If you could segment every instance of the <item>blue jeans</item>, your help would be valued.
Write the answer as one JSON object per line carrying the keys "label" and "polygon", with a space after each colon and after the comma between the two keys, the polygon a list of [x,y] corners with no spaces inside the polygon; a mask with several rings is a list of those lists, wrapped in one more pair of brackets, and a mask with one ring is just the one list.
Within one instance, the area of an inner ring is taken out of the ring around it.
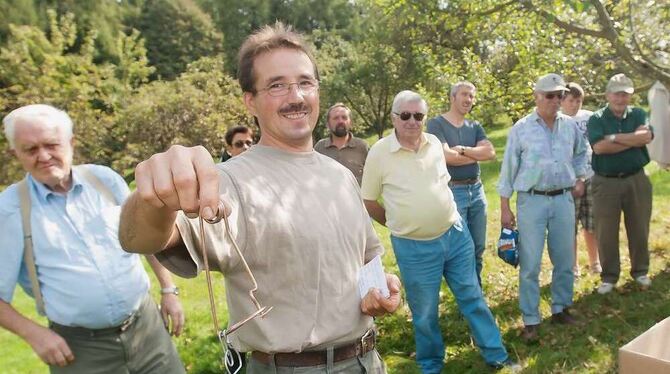
{"label": "blue jeans", "polygon": [[486,240],[487,210],[487,202],[482,183],[479,182],[471,185],[455,185],[450,187],[457,205],[458,212],[465,222],[472,237],[474,244],[476,267],[478,281],[481,287],[481,273],[483,265],[483,254],[485,250]]}
{"label": "blue jeans", "polygon": [[500,333],[492,314],[485,301],[476,277],[473,242],[466,227],[460,219],[445,233],[437,239],[422,241],[390,236],[412,314],[415,333],[416,359],[423,373],[440,373],[443,363],[445,349],[438,320],[439,293],[442,279],[444,277],[456,300],[460,310],[468,322],[476,343],[485,361],[489,364],[501,363],[507,359],[508,355],[503,345]]}
{"label": "blue jeans", "polygon": [[517,218],[519,234],[520,277],[519,286],[519,301],[524,325],[537,325],[542,321],[539,309],[540,295],[539,276],[546,237],[549,256],[553,266],[551,288],[552,303],[551,308],[552,314],[559,313],[572,304],[574,280],[572,268],[574,260],[574,252],[575,220],[574,201],[572,195],[568,192],[555,196],[545,196],[519,192],[517,198]]}

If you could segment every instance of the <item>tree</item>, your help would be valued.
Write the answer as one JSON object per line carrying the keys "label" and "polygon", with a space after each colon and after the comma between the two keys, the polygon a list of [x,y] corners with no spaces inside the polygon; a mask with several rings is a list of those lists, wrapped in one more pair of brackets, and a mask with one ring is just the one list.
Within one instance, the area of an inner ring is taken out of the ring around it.
{"label": "tree", "polygon": [[219,158],[224,144],[223,136],[227,127],[242,123],[251,127],[253,122],[246,111],[238,84],[224,72],[222,56],[203,58],[191,64],[185,72],[173,81],[156,81],[143,85],[116,117],[113,136],[118,139],[124,146],[114,155],[112,164],[115,169],[123,171],[127,180],[133,180],[134,165],[155,153],[165,151],[170,145],[177,144],[188,146],[201,145],[208,149],[215,158]]}
{"label": "tree", "polygon": [[140,31],[146,42],[150,64],[157,69],[153,78],[173,79],[186,69],[188,64],[202,57],[216,55],[222,50],[223,36],[217,31],[208,15],[202,11],[193,0],[148,0],[142,5],[142,10],[136,19],[130,20],[130,24]]}
{"label": "tree", "polygon": [[622,60],[631,71],[650,80],[658,80],[670,87],[670,44],[667,39],[670,34],[670,2],[653,0],[643,2],[631,0],[604,2],[599,0],[577,1],[566,1],[558,6],[546,2],[525,0],[520,3],[524,8],[542,17],[567,32],[581,36],[595,44],[598,40],[606,41],[617,59]]}
{"label": "tree", "polygon": [[[118,48],[117,55],[122,57],[118,66],[110,63],[95,64],[95,30],[90,30],[78,45],[78,32],[74,16],[70,13],[57,18],[56,11],[49,11],[49,35],[35,26],[11,26],[7,44],[0,49],[0,109],[4,114],[22,105],[37,103],[47,103],[67,111],[74,121],[74,131],[77,142],[75,161],[111,164],[113,154],[122,147],[118,138],[111,135],[115,129],[114,116],[117,111],[141,83],[145,82],[152,69],[146,65],[145,49],[137,33],[129,36],[119,33],[115,44]],[[0,172],[0,185],[17,179],[22,175],[20,168],[7,153],[0,153],[0,160],[5,166]],[[6,147],[6,139],[1,139],[0,147]]]}

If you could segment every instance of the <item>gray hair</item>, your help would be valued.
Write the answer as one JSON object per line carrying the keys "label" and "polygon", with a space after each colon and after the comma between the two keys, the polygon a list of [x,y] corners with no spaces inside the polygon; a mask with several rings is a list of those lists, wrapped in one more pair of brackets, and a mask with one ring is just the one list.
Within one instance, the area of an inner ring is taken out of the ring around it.
{"label": "gray hair", "polygon": [[476,92],[476,88],[474,84],[468,81],[460,81],[452,85],[450,92],[450,97],[455,97],[458,92],[459,88],[466,87],[471,89]]}
{"label": "gray hair", "polygon": [[17,108],[3,118],[4,132],[6,138],[9,144],[10,149],[14,150],[15,144],[15,135],[17,120],[32,121],[40,119],[48,126],[59,127],[63,130],[63,133],[69,141],[73,135],[73,123],[69,115],[64,111],[58,109],[50,105],[42,104],[32,104]]}
{"label": "gray hair", "polygon": [[421,95],[413,91],[407,90],[403,90],[396,95],[393,101],[392,108],[392,112],[398,113],[400,106],[406,103],[411,102],[420,102],[422,105],[426,113],[428,112],[428,107],[427,103],[421,96]]}

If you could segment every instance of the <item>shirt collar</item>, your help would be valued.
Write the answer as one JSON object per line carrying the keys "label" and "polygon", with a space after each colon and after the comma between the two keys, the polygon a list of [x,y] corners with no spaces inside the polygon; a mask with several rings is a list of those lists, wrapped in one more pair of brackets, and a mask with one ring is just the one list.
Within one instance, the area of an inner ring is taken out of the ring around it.
{"label": "shirt collar", "polygon": [[[391,142],[390,147],[390,152],[393,153],[400,151],[402,149],[413,152],[413,150],[410,150],[404,147],[399,143],[395,130],[393,130],[390,135],[388,135],[390,142]],[[428,139],[425,132],[422,132],[421,137],[419,149],[420,150],[428,143]]]}
{"label": "shirt collar", "polygon": [[[326,148],[331,147],[335,147],[332,140],[333,136],[331,133],[326,139],[325,144],[325,146]],[[350,132],[348,132],[348,138],[346,143],[345,143],[344,147],[353,147],[352,143],[351,145],[353,138],[353,134]]]}
{"label": "shirt collar", "polygon": [[[535,109],[532,113],[530,119],[535,122],[546,127],[546,124],[545,124],[543,119],[541,118],[537,112],[537,108],[535,108]],[[568,117],[568,116],[564,114],[559,111],[556,115],[556,120],[555,118],[554,124],[558,124],[563,120]]]}
{"label": "shirt collar", "polygon": [[[36,193],[38,198],[42,203],[46,203],[49,196],[52,195],[61,195],[51,190],[42,183],[34,179],[32,175],[29,174],[29,178],[28,178]],[[72,182],[72,186],[68,194],[74,191],[77,191],[81,189],[83,185],[82,180],[78,172],[73,168],[71,170]]]}
{"label": "shirt collar", "polygon": [[[614,114],[609,107],[609,104],[607,104],[604,110],[604,115],[608,116],[614,119],[618,119],[620,118],[614,115]],[[631,106],[627,106],[626,110],[625,110],[621,119],[626,119],[629,112],[630,113],[632,111],[632,107]]]}

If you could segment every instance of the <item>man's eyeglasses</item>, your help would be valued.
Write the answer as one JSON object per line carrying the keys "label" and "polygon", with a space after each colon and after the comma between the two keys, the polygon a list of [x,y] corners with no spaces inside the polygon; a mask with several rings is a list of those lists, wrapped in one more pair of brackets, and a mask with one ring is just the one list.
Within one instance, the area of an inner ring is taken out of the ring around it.
{"label": "man's eyeglasses", "polygon": [[546,99],[551,100],[557,97],[559,99],[563,99],[565,96],[565,92],[563,91],[559,91],[561,92],[555,92],[545,93],[544,95]]}
{"label": "man's eyeglasses", "polygon": [[426,114],[419,112],[412,113],[408,112],[404,112],[398,113],[393,112],[393,114],[397,115],[401,120],[406,121],[410,119],[412,117],[417,121],[422,121]]}
{"label": "man's eyeglasses", "polygon": [[277,97],[284,96],[290,93],[291,86],[295,85],[298,90],[303,94],[309,94],[313,92],[319,88],[319,81],[315,79],[304,79],[298,82],[289,83],[279,82],[273,83],[265,88],[258,90],[258,92],[267,91],[270,96]]}
{"label": "man's eyeglasses", "polygon": [[253,144],[254,143],[250,140],[239,140],[235,142],[234,141],[233,146],[236,148],[242,148],[246,145],[247,147],[251,147]]}

